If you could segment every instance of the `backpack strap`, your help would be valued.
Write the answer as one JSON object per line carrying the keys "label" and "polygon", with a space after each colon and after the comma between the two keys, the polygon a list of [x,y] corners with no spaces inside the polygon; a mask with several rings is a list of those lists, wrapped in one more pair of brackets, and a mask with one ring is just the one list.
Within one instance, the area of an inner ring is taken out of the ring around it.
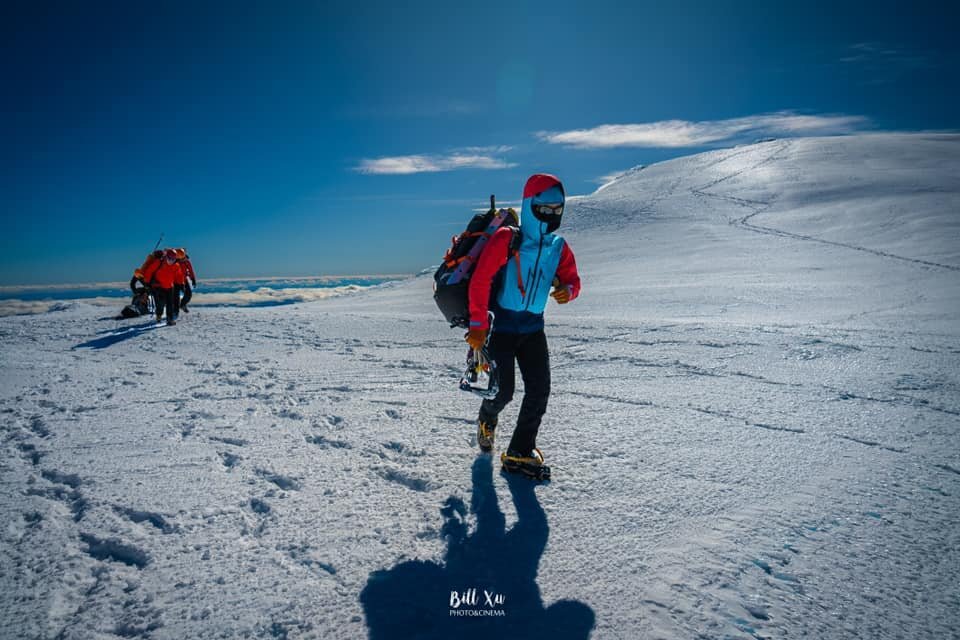
{"label": "backpack strap", "polygon": [[511,254],[516,263],[517,281],[517,285],[520,291],[522,298],[525,298],[525,288],[523,283],[519,249],[522,242],[522,236],[518,227],[512,226],[507,226],[511,231],[512,236],[508,248],[508,260]]}
{"label": "backpack strap", "polygon": [[511,253],[517,253],[519,249],[522,242],[522,236],[518,227],[512,225],[507,227],[511,230],[512,236],[509,246],[508,251],[508,255]]}

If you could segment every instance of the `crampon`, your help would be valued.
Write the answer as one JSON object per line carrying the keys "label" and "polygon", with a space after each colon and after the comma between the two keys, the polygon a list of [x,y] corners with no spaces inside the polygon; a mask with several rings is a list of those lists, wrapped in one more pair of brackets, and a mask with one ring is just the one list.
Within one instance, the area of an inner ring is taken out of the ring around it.
{"label": "crampon", "polygon": [[493,399],[499,391],[499,386],[496,363],[489,355],[487,348],[489,344],[495,317],[491,310],[488,314],[491,330],[488,332],[486,342],[478,349],[469,348],[467,355],[467,366],[459,384],[459,388],[464,391],[470,392],[484,399]]}
{"label": "crampon", "polygon": [[544,464],[544,458],[540,450],[535,448],[529,456],[524,456],[510,450],[501,454],[501,462],[503,470],[512,473],[522,474],[536,480],[547,481],[551,480],[551,472],[550,467]]}
{"label": "crampon", "polygon": [[467,355],[467,367],[459,382],[459,388],[464,391],[470,392],[484,399],[490,399],[495,397],[499,390],[498,379],[495,362],[490,358],[485,346],[478,350],[470,348]]}

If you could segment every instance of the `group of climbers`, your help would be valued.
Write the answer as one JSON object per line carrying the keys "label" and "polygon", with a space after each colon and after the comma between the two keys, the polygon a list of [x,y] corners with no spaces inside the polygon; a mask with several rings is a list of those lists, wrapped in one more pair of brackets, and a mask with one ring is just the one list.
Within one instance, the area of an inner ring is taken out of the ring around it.
{"label": "group of climbers", "polygon": [[[191,261],[184,248],[168,249],[156,250],[149,254],[140,268],[135,270],[130,285],[134,298],[133,305],[137,315],[143,315],[149,311],[142,308],[147,306],[148,295],[153,298],[157,322],[161,321],[165,313],[167,325],[175,325],[180,311],[189,312],[188,305],[192,297],[192,288],[196,286],[196,276]],[[127,308],[122,315],[128,318]]]}

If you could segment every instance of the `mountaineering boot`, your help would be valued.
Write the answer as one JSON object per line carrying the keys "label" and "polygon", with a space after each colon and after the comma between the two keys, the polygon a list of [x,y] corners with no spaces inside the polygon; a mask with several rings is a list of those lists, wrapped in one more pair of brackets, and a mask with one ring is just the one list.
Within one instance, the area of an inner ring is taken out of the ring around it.
{"label": "mountaineering boot", "polygon": [[188,309],[186,304],[181,304],[181,311],[185,313],[189,313],[189,309]]}
{"label": "mountaineering boot", "polygon": [[511,449],[501,454],[501,461],[503,470],[512,473],[517,473],[525,475],[533,479],[540,480],[550,480],[551,475],[550,471],[550,467],[544,464],[544,458],[539,449],[535,448],[530,455],[524,455]]}
{"label": "mountaineering boot", "polygon": [[166,323],[168,327],[169,326],[173,326],[176,325],[176,320],[172,318],[169,318]]}
{"label": "mountaineering boot", "polygon": [[497,423],[495,420],[491,421],[486,421],[478,418],[477,441],[478,445],[481,451],[485,453],[489,453],[493,450],[495,435],[495,430]]}

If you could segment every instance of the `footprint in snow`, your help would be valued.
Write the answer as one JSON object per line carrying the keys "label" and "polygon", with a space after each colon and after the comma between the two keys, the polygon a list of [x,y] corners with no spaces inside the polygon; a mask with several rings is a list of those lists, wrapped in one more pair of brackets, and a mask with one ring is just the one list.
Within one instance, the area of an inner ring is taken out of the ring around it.
{"label": "footprint in snow", "polygon": [[230,445],[241,447],[246,446],[250,443],[246,440],[238,438],[226,437],[211,436],[207,439],[211,441],[219,442]]}
{"label": "footprint in snow", "polygon": [[293,420],[300,421],[304,419],[304,415],[297,411],[293,410],[289,408],[284,408],[275,413],[279,418],[284,418]]}
{"label": "footprint in snow", "polygon": [[301,488],[301,484],[296,480],[287,476],[280,474],[273,473],[269,471],[261,469],[256,469],[255,473],[262,478],[272,483],[282,490],[298,490]]}
{"label": "footprint in snow", "polygon": [[241,462],[243,458],[241,456],[228,452],[218,452],[218,454],[222,460],[224,465],[228,471],[231,470]]}
{"label": "footprint in snow", "polygon": [[150,557],[145,551],[116,539],[102,539],[92,534],[81,533],[80,538],[87,546],[86,553],[97,560],[105,562],[109,561],[118,562],[140,569],[145,568],[150,562]]}
{"label": "footprint in snow", "polygon": [[148,524],[159,530],[165,534],[171,534],[176,532],[180,529],[175,525],[171,525],[164,516],[158,513],[143,510],[139,510],[115,505],[114,510],[132,522],[138,524]]}
{"label": "footprint in snow", "polygon": [[330,448],[350,449],[352,446],[349,442],[327,438],[319,434],[317,435],[311,435],[305,436],[306,442],[313,444],[325,449]]}
{"label": "footprint in snow", "polygon": [[21,442],[17,445],[23,458],[35,466],[39,465],[42,458],[47,453],[38,451],[35,445]]}
{"label": "footprint in snow", "polygon": [[249,502],[250,508],[256,513],[260,515],[265,515],[270,513],[271,509],[268,503],[258,498],[251,498]]}
{"label": "footprint in snow", "polygon": [[28,428],[35,436],[42,438],[47,438],[51,436],[51,432],[44,421],[40,416],[32,416],[28,424]]}
{"label": "footprint in snow", "polygon": [[425,492],[432,490],[432,485],[428,480],[411,475],[396,468],[386,467],[382,467],[377,470],[377,474],[387,481],[395,483],[414,491]]}
{"label": "footprint in snow", "polygon": [[422,449],[416,449],[402,443],[394,441],[381,444],[384,448],[407,457],[421,457],[426,455],[426,451]]}

